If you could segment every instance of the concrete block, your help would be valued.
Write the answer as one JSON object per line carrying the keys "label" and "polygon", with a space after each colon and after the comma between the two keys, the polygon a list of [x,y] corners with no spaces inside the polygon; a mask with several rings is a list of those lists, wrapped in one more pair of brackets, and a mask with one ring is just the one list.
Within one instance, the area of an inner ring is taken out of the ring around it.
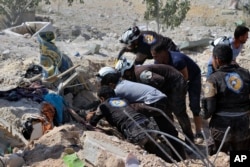
{"label": "concrete block", "polygon": [[[85,159],[89,162],[95,166],[105,166],[106,163],[111,163],[106,161],[112,158],[114,163],[116,162],[121,165],[118,166],[123,166],[121,162],[122,159],[123,163],[129,153],[124,152],[121,148],[120,148],[114,145],[110,141],[109,136],[96,132],[86,131],[81,138],[81,142],[83,143],[83,149],[81,157]],[[101,138],[97,137],[101,135]]]}
{"label": "concrete block", "polygon": [[5,32],[7,34],[23,37],[28,33],[29,35],[30,33],[32,37],[38,37],[36,36],[40,33],[38,32],[53,31],[54,31],[54,26],[53,28],[52,23],[48,22],[25,22],[20,25],[13,27],[8,28],[2,31]]}

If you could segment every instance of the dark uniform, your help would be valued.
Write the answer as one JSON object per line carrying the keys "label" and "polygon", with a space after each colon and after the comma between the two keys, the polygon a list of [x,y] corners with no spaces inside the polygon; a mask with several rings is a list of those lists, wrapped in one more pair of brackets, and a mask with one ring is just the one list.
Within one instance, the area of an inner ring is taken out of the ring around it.
{"label": "dark uniform", "polygon": [[130,142],[135,143],[140,143],[140,140],[144,140],[146,138],[145,133],[140,134],[140,129],[136,125],[135,121],[136,122],[140,125],[146,129],[158,129],[153,126],[153,125],[146,116],[145,116],[140,113],[136,112],[133,108],[129,106],[127,100],[120,98],[116,97],[118,98],[110,98],[108,99],[103,103],[99,106],[99,110],[92,118],[90,122],[91,125],[96,126],[99,120],[105,117],[109,124],[116,127]]}
{"label": "dark uniform", "polygon": [[[91,125],[96,126],[99,120],[105,117],[106,119],[111,125],[116,127],[124,136],[129,142],[143,146],[146,150],[161,157],[162,158],[170,163],[170,159],[163,153],[159,149],[148,137],[145,132],[144,130],[153,130],[159,130],[157,125],[156,124],[156,123],[140,113],[136,112],[129,104],[127,100],[126,100],[122,98],[116,97],[114,98],[110,98],[108,99],[99,106],[99,109],[91,119],[90,122]],[[149,133],[155,140],[156,137],[156,133]],[[145,129],[143,130],[141,128]]]}
{"label": "dark uniform", "polygon": [[[169,63],[168,65],[172,66],[179,71],[183,70],[186,67],[188,71],[188,87],[189,105],[190,108],[193,113],[194,116],[199,116],[200,108],[200,104],[201,84],[201,71],[198,65],[188,56],[184,54],[179,52],[175,52],[169,51]],[[156,64],[158,63],[156,62],[155,62]]]}
{"label": "dark uniform", "polygon": [[[136,57],[135,64],[143,64],[146,59],[153,59],[151,52],[151,46],[159,42],[164,42],[168,49],[172,51],[179,51],[178,47],[177,46],[172,40],[172,39],[161,35],[155,32],[151,31],[141,31],[141,33],[138,39],[138,44],[131,50],[128,51],[136,54]],[[125,46],[120,52],[118,58],[120,58],[127,49]]]}
{"label": "dark uniform", "polygon": [[135,66],[134,70],[136,81],[141,83],[148,84],[156,88],[167,95],[168,99],[167,97],[168,102],[167,106],[169,109],[169,111],[174,113],[185,135],[192,141],[194,140],[194,136],[191,127],[190,119],[189,118],[186,111],[186,101],[187,83],[180,72],[174,68],[168,65],[158,64],[151,64],[153,65],[149,65]]}
{"label": "dark uniform", "polygon": [[[120,76],[116,74],[109,73],[104,76],[101,81],[102,86],[113,84],[115,84],[116,85],[114,90],[116,95],[123,98],[128,99],[129,103],[135,105],[143,110],[147,107],[146,111],[150,111],[147,113],[143,111],[142,111],[144,115],[147,114],[153,117],[154,117],[155,121],[157,124],[160,130],[177,138],[178,138],[178,133],[175,127],[163,116],[158,111],[154,111],[158,109],[159,109],[165,113],[167,115],[173,120],[173,116],[172,113],[166,111],[167,107],[167,96],[157,89],[151,86],[144,84],[130,81],[126,80],[120,80]],[[184,160],[185,158],[185,154],[184,150],[183,145],[177,142],[173,139],[169,139],[169,141],[183,158]],[[137,103],[142,104],[143,108],[142,106]],[[154,106],[154,109],[150,108]]]}
{"label": "dark uniform", "polygon": [[207,118],[211,117],[209,125],[210,130],[213,138],[215,142],[215,152],[219,148],[226,130],[229,126],[230,129],[222,148],[221,151],[226,152],[233,150],[246,150],[249,143],[249,139],[247,139],[249,127],[249,116],[250,102],[249,98],[250,88],[250,75],[248,70],[242,68],[235,65],[223,65],[214,73],[208,78],[204,88],[204,95],[203,106],[204,110],[202,113],[203,118],[207,119]]}

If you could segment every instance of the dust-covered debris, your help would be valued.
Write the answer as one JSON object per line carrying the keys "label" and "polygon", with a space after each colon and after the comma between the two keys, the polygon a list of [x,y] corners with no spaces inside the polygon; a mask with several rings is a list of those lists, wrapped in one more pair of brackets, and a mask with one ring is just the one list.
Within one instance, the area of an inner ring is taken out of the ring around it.
{"label": "dust-covered debris", "polygon": [[[95,93],[97,85],[95,79],[95,75],[100,68],[106,65],[114,66],[115,57],[118,55],[119,50],[122,46],[118,41],[120,34],[133,24],[146,27],[152,30],[156,30],[156,25],[154,21],[147,23],[143,20],[143,15],[145,7],[141,0],[126,1],[118,2],[118,0],[85,0],[85,4],[74,3],[72,7],[68,7],[66,3],[56,0],[52,2],[52,6],[40,6],[41,10],[38,14],[49,16],[57,30],[57,39],[55,43],[63,53],[69,55],[74,64],[79,64],[82,66],[77,69],[81,74],[90,90],[84,90],[74,97],[69,93],[66,98],[68,103],[78,109],[84,104],[96,99]],[[161,29],[162,34],[172,38],[177,44],[186,41],[196,41],[206,37],[210,37],[214,38],[225,35],[233,35],[234,27],[234,22],[243,17],[242,11],[234,11],[232,15],[226,15],[227,9],[225,1],[218,1],[194,0],[185,20],[180,26],[173,30]],[[30,143],[24,148],[19,140],[14,137],[11,143],[12,152],[24,158],[26,165],[40,167],[49,166],[60,167],[65,165],[62,158],[68,148],[72,149],[79,155],[83,150],[83,144],[80,139],[85,135],[86,129],[82,124],[75,124],[73,121],[74,125],[65,125],[61,127],[56,127],[39,139]],[[0,35],[1,40],[0,53],[0,90],[8,90],[16,87],[20,82],[25,71],[30,65],[39,63],[39,45],[36,38],[24,38],[12,36],[1,32]],[[3,119],[17,131],[19,131],[21,126],[20,118],[26,113],[39,113],[40,109],[40,104],[29,99],[25,98],[18,101],[12,102],[0,98],[0,117]],[[100,141],[104,140],[121,149],[127,154],[132,152],[139,161],[141,166],[175,166],[172,164],[167,164],[154,155],[145,153],[145,150],[124,141],[117,137],[104,135],[103,133],[89,132],[89,135],[93,135]],[[200,67],[205,75],[207,62],[211,54],[211,48],[206,47],[185,51],[185,53],[194,59]],[[244,67],[249,69],[250,58],[249,51],[250,47],[248,39],[242,54],[239,57],[239,64]],[[229,156],[220,152],[214,163],[215,155],[209,158],[212,163],[213,161],[215,166],[229,166]],[[204,165],[200,159],[189,159],[182,163],[178,163],[179,167],[184,165],[199,167]],[[110,166],[115,165],[124,165],[126,156],[120,159],[111,158],[106,161],[102,165]],[[86,166],[94,166],[80,155],[79,156]],[[0,141],[10,141],[4,134],[4,138]],[[91,52],[89,46],[94,46]],[[133,56],[126,53],[125,56]],[[4,145],[4,153],[6,149],[6,145]]]}

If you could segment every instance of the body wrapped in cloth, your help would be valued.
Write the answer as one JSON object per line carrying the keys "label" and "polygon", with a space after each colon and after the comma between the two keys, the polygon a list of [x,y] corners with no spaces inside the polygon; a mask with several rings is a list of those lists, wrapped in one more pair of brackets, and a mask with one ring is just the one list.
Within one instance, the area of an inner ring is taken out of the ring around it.
{"label": "body wrapped in cloth", "polygon": [[[40,64],[42,65],[43,69],[42,75],[47,81],[51,82],[55,85],[57,85],[57,90],[59,90],[61,94],[65,87],[69,85],[79,85],[76,87],[74,87],[69,91],[73,93],[78,92],[80,91],[78,90],[84,87],[80,84],[85,82],[84,81],[82,77],[75,70],[75,68],[79,66],[74,66],[73,62],[72,61],[67,55],[62,53],[57,47],[54,42],[55,38],[55,34],[51,31],[46,31],[48,32],[40,32],[38,35],[38,41],[40,45]],[[59,75],[59,74],[64,75],[61,77],[56,77],[61,75]]]}
{"label": "body wrapped in cloth", "polygon": [[43,67],[44,69],[43,73],[43,77],[47,78],[47,77],[51,76],[56,75],[65,71],[74,65],[70,58],[66,55],[60,52],[56,45],[54,44],[55,36],[54,32],[50,31],[46,31],[48,32],[40,32],[38,36],[38,40],[40,44],[40,63]]}

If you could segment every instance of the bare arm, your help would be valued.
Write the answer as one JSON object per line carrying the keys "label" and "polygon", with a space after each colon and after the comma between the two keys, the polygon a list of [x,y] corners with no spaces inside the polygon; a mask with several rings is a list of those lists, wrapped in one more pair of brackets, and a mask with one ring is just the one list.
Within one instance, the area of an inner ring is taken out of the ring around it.
{"label": "bare arm", "polygon": [[183,75],[184,79],[187,81],[189,77],[188,72],[188,70],[186,66],[185,68],[184,68],[181,70],[180,71]]}
{"label": "bare arm", "polygon": [[147,55],[141,54],[142,53],[138,53],[136,54],[135,63],[134,61],[135,65],[142,64],[144,63],[147,58]]}

